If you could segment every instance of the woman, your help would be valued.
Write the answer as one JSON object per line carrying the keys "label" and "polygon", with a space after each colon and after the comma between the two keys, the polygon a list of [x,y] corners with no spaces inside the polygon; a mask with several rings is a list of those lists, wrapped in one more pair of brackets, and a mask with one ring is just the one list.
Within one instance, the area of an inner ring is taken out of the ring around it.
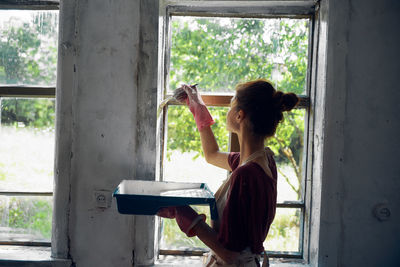
{"label": "woman", "polygon": [[[215,194],[219,219],[212,222],[211,227],[206,223],[204,214],[199,215],[188,206],[163,209],[157,214],[163,217],[175,218],[181,230],[189,236],[198,236],[211,250],[204,266],[259,266],[259,254],[264,251],[263,244],[275,215],[277,191],[277,171],[272,151],[264,146],[266,138],[273,136],[279,123],[283,118],[282,112],[293,110],[299,99],[295,94],[276,91],[268,81],[260,79],[237,85],[236,90],[236,95],[232,98],[230,108],[227,114],[227,129],[238,136],[240,147],[240,153],[228,153],[220,151],[213,133],[210,127],[214,122],[195,86],[182,86],[188,96],[186,102],[194,116],[200,135],[203,150],[207,162],[216,166],[232,171],[231,175],[222,185]],[[268,259],[264,258],[264,266],[268,265]]]}

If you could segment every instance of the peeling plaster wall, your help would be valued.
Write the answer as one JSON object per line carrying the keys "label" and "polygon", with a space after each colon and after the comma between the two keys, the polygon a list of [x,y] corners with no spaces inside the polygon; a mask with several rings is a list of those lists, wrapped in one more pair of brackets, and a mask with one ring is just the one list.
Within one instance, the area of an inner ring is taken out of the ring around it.
{"label": "peeling plaster wall", "polygon": [[[141,25],[153,26],[157,21],[157,1],[103,0],[71,0],[61,2],[60,50],[57,89],[57,142],[53,252],[54,257],[71,257],[76,266],[132,266],[132,250],[137,251],[138,265],[151,263],[152,250],[145,241],[153,237],[144,230],[153,219],[144,217],[135,221],[133,216],[122,216],[117,213],[114,200],[111,207],[103,210],[95,207],[94,190],[113,190],[122,179],[137,176],[149,180],[154,173],[152,162],[155,151],[154,133],[149,125],[155,103],[156,81],[148,70],[157,68],[151,57],[157,37],[139,29]],[[318,256],[318,266],[396,266],[398,259],[400,232],[400,165],[398,159],[400,128],[399,106],[400,92],[398,83],[399,69],[399,24],[400,5],[398,1],[350,0],[322,0],[323,12],[328,24],[327,31],[326,85],[323,128],[325,132],[323,139],[322,175],[317,184],[322,184],[320,205],[321,221],[319,228],[319,246],[313,253]],[[373,215],[374,206],[383,203],[391,210],[389,221],[379,221]],[[143,136],[146,142],[136,141],[136,136]]]}
{"label": "peeling plaster wall", "polygon": [[[138,73],[140,9],[140,1],[118,1],[78,0],[76,1],[61,1],[61,26],[66,29],[60,36],[60,42],[64,48],[60,56],[59,66],[62,70],[58,83],[58,137],[65,138],[57,146],[58,161],[56,168],[61,171],[56,180],[56,207],[63,208],[56,213],[56,232],[66,231],[66,237],[61,233],[57,234],[56,249],[53,248],[53,255],[71,257],[75,266],[132,266],[134,245],[134,217],[121,215],[117,212],[115,200],[112,200],[112,192],[122,179],[133,178],[135,174],[137,117]],[[96,207],[95,191],[106,190],[110,207],[105,209]],[[65,157],[59,155],[68,155],[69,164],[65,164]]]}
{"label": "peeling plaster wall", "polygon": [[[329,2],[329,17],[326,104],[326,127],[322,184],[321,218],[319,252],[320,266],[399,266],[400,238],[400,167],[398,154],[400,150],[400,114],[399,109],[400,91],[398,79],[400,72],[399,62],[400,58],[399,44],[400,40],[399,28],[400,24],[400,2],[392,0],[377,1],[369,0],[338,0]],[[381,203],[390,209],[391,215],[387,221],[379,221],[373,214],[374,207]]]}
{"label": "peeling plaster wall", "polygon": [[78,21],[77,34],[78,43],[76,68],[77,82],[74,116],[75,120],[71,187],[70,246],[72,259],[79,266],[129,266],[132,259],[133,223],[132,216],[120,216],[115,209],[115,201],[112,201],[113,207],[103,210],[95,208],[94,190],[109,190],[108,196],[111,200],[111,194],[122,178],[132,178],[134,172],[136,108],[137,85],[135,79],[137,68],[138,27],[132,26],[140,24],[137,1],[90,1],[78,1],[77,10]]}

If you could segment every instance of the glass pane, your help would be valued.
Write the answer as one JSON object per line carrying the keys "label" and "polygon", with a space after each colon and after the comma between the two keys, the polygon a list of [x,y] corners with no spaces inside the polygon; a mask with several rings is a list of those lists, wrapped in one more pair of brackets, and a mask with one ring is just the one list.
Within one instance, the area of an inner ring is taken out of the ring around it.
{"label": "glass pane", "polygon": [[[168,122],[166,152],[166,157],[163,163],[163,181],[188,182],[199,182],[206,183],[214,193],[227,177],[227,171],[211,165],[206,162],[202,153],[200,138],[192,114],[186,106],[168,106]],[[180,249],[184,248],[199,249],[209,249],[197,238],[188,238],[182,233],[174,220],[166,219],[162,219],[162,231],[160,249]],[[216,122],[212,128],[219,144],[221,150],[228,151],[228,146],[229,136],[226,130],[226,114],[229,108],[221,107],[209,107],[210,112]],[[195,206],[198,211],[207,215],[207,221],[210,217],[209,206]]]}
{"label": "glass pane", "polygon": [[52,210],[53,208],[52,197],[16,197],[0,196],[0,241],[33,241],[50,242],[52,226]]}
{"label": "glass pane", "polygon": [[54,86],[56,82],[57,48],[58,32],[58,11],[9,10],[0,10],[0,85],[8,84],[50,86]]}
{"label": "glass pane", "polygon": [[266,19],[242,18],[213,18],[181,16],[173,16],[171,24],[172,36],[169,81],[169,91],[179,87],[181,83],[198,83],[201,91],[220,92],[232,92],[237,83],[262,78],[272,81],[276,88],[283,91],[289,91],[299,94],[305,94],[308,57],[309,19],[272,18]]}
{"label": "glass pane", "polygon": [[278,202],[293,201],[302,200],[302,182],[304,178],[304,166],[303,162],[304,152],[304,130],[306,111],[303,109],[295,109],[290,112],[285,114],[285,118],[278,127],[275,136],[267,140],[267,144],[274,153],[278,171]]}
{"label": "glass pane", "polygon": [[[191,249],[192,250],[203,250],[208,251],[209,249],[201,240],[196,237],[189,238],[182,232],[174,219],[167,219],[161,218],[161,239],[159,247],[160,249],[183,250]],[[210,225],[210,213],[209,206],[191,206],[199,213],[204,213],[207,217],[206,222]]]}
{"label": "glass pane", "polygon": [[16,98],[0,98],[1,110],[0,141],[0,191],[52,191],[53,187],[54,149],[54,126],[55,106],[54,99],[38,99]]}
{"label": "glass pane", "polygon": [[276,211],[276,215],[274,220],[270,228],[266,241],[264,242],[264,246],[265,250],[270,251],[282,251],[299,252],[300,226],[300,222],[301,210],[292,208],[278,208]]}
{"label": "glass pane", "polygon": [[[168,122],[166,152],[166,157],[163,163],[163,181],[190,182],[205,182],[214,193],[222,183],[223,180],[227,178],[227,171],[209,164],[205,160],[202,151],[200,137],[192,114],[186,106],[168,106]],[[226,119],[227,107],[208,107],[216,123],[212,127],[221,151],[228,151],[229,136],[226,127]]]}

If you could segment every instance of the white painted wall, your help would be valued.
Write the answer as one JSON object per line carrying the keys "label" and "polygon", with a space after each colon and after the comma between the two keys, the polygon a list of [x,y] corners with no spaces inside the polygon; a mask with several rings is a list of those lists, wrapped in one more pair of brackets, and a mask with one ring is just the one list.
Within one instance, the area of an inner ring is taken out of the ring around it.
{"label": "white painted wall", "polygon": [[[130,0],[73,0],[61,2],[60,52],[57,97],[57,136],[55,228],[53,239],[53,256],[71,257],[76,266],[132,266],[132,250],[139,251],[136,255],[143,262],[149,262],[148,255],[153,255],[146,246],[146,223],[152,223],[152,218],[144,218],[135,222],[132,216],[123,216],[117,213],[114,200],[110,208],[103,210],[95,208],[93,190],[113,190],[121,179],[136,176],[148,179],[155,173],[150,169],[156,145],[152,136],[144,142],[135,140],[139,130],[141,136],[149,131],[148,123],[155,123],[152,115],[156,89],[154,75],[157,50],[153,48],[157,37],[140,30],[140,25],[154,26],[158,18],[150,14],[151,5],[145,6],[148,1]],[[322,178],[320,239],[318,256],[319,266],[395,266],[400,260],[396,258],[400,249],[400,166],[398,158],[400,129],[399,107],[400,89],[398,84],[399,68],[399,24],[400,4],[395,0],[340,0],[330,1],[322,0],[328,24],[328,36],[325,128]],[[391,211],[390,220],[383,222],[378,221],[371,212],[377,203],[386,203]],[[143,235],[135,240],[135,233]]]}

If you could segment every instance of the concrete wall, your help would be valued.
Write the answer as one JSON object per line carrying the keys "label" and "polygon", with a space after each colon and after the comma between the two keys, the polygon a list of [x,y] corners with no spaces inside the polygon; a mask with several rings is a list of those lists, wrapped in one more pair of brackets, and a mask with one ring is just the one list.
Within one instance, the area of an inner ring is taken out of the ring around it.
{"label": "concrete wall", "polygon": [[[138,222],[131,216],[119,214],[111,194],[122,179],[132,179],[139,175],[141,179],[154,179],[155,149],[155,124],[157,69],[157,47],[151,47],[157,37],[157,27],[153,33],[143,33],[140,29],[141,24],[156,26],[158,8],[151,5],[156,1],[114,1],[80,0],[78,1],[61,1],[59,71],[57,94],[57,148],[55,196],[56,202],[54,215],[53,256],[60,257],[71,257],[75,266],[131,266],[134,260],[137,264],[139,259],[151,264],[153,257],[152,246],[149,252],[144,240],[153,239],[151,235],[153,228],[147,226],[154,221],[153,217],[142,217]],[[99,209],[95,200],[96,191],[105,193],[107,197],[108,207]],[[148,17],[140,15],[141,11],[145,13],[150,7],[156,15]],[[146,141],[137,142],[138,130],[140,136],[146,135]],[[153,57],[145,56],[149,49],[156,50]],[[146,104],[138,108],[137,102],[142,102],[145,98]],[[135,243],[135,234],[139,236],[139,243]],[[153,127],[150,134],[148,127]],[[144,120],[146,116],[153,119]]]}
{"label": "concrete wall", "polygon": [[132,177],[135,169],[134,164],[137,84],[135,78],[137,67],[138,27],[131,27],[139,23],[139,7],[136,1],[79,1],[76,13],[78,18],[77,37],[78,41],[76,66],[77,80],[76,94],[73,105],[75,119],[74,124],[73,163],[71,181],[71,211],[69,227],[71,256],[78,266],[108,266],[129,265],[132,257],[133,224],[132,217],[119,216],[115,208],[102,210],[95,207],[94,198],[94,190],[105,189],[111,192],[117,185],[120,179]]}
{"label": "concrete wall", "polygon": [[[396,1],[335,0],[329,1],[326,106],[326,120],[324,150],[324,169],[322,179],[322,190],[319,256],[320,266],[398,266],[400,247],[400,169],[398,154],[400,147],[400,115],[399,111],[400,89],[398,79],[400,72],[399,62],[400,58],[399,46],[400,40],[399,28],[400,24],[400,3]],[[379,221],[372,213],[377,204],[384,204],[390,211],[391,215],[387,221]]]}
{"label": "concrete wall", "polygon": [[[108,209],[95,208],[94,190],[113,190],[121,179],[137,176],[150,180],[155,171],[151,169],[155,147],[155,140],[148,123],[154,123],[156,81],[153,76],[157,69],[154,59],[157,53],[154,47],[157,37],[140,29],[156,26],[157,1],[110,0],[72,0],[61,2],[60,52],[57,97],[57,135],[55,228],[53,239],[53,256],[71,257],[76,266],[132,266],[133,250],[141,263],[150,263],[152,254],[146,244],[152,233],[144,231],[151,218],[136,220],[131,216],[122,216],[117,213],[114,200]],[[400,35],[398,34],[400,5],[397,1],[351,0],[322,1],[328,29],[324,134],[322,162],[324,167],[320,181],[322,185],[320,209],[321,213],[318,259],[320,266],[395,266],[398,261],[396,253],[400,252],[400,204],[400,166],[396,155],[399,150],[400,122],[397,102],[400,97],[400,91],[397,82],[400,71],[398,63]],[[373,215],[373,208],[383,202],[392,212],[388,221],[379,221]],[[145,142],[137,141],[136,136],[147,137]]]}

